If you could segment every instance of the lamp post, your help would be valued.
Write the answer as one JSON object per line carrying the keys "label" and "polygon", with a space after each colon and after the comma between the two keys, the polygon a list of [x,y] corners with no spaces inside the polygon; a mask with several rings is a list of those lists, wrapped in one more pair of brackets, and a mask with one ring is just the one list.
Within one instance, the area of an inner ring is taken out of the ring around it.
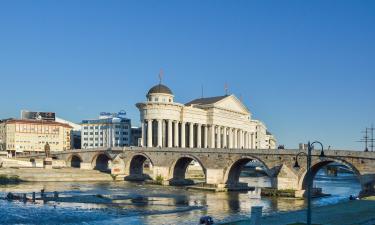
{"label": "lamp post", "polygon": [[311,172],[311,152],[314,148],[314,144],[318,144],[321,146],[321,150],[320,157],[324,157],[324,152],[323,145],[322,143],[318,141],[311,142],[313,143],[308,142],[308,150],[307,155],[305,152],[301,152],[297,153],[295,160],[294,168],[298,168],[300,167],[298,163],[298,156],[303,155],[307,156],[307,167],[306,165],[307,173],[306,172],[307,179],[307,225],[311,225],[311,206],[312,194],[311,194],[313,179]]}

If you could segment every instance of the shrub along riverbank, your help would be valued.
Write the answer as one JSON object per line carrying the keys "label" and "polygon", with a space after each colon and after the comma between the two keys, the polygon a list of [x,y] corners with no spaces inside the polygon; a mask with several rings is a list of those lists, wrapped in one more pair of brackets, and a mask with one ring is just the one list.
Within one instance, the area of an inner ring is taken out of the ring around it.
{"label": "shrub along riverbank", "polygon": [[9,176],[4,174],[0,174],[0,185],[14,184],[18,184],[19,183],[23,181],[16,175],[13,175]]}

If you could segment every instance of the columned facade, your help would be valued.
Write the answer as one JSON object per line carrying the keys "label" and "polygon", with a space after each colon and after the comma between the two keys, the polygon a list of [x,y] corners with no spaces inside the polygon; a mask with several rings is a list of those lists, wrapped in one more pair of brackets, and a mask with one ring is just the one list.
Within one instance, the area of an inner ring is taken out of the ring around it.
{"label": "columned facade", "polygon": [[142,145],[148,147],[153,147],[170,148],[174,147],[187,148],[232,148],[257,149],[266,148],[261,143],[275,143],[275,139],[267,131],[263,123],[257,120],[252,120],[250,111],[234,95],[230,95],[207,98],[202,98],[194,100],[186,104],[174,103],[174,96],[169,88],[159,83],[148,91],[146,102],[138,103],[137,106],[141,114],[142,138]]}

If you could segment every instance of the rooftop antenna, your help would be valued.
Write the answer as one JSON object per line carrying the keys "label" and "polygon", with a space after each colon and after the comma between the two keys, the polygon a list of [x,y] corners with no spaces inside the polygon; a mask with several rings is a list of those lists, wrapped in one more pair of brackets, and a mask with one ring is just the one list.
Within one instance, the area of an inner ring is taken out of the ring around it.
{"label": "rooftop antenna", "polygon": [[201,98],[204,98],[204,94],[203,83],[201,86]]}
{"label": "rooftop antenna", "polygon": [[225,94],[227,97],[228,93],[228,86],[227,81],[224,85]]}
{"label": "rooftop antenna", "polygon": [[162,82],[162,79],[164,75],[164,73],[163,69],[160,69],[159,76],[158,74],[159,78],[159,86]]}

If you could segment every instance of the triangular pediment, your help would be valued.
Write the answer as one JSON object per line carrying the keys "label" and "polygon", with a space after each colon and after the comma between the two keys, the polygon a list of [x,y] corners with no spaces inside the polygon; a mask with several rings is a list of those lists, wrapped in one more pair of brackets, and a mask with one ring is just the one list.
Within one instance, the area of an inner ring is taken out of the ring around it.
{"label": "triangular pediment", "polygon": [[245,114],[249,114],[250,112],[246,106],[238,99],[233,95],[230,95],[213,104],[215,108],[216,107],[237,112]]}

